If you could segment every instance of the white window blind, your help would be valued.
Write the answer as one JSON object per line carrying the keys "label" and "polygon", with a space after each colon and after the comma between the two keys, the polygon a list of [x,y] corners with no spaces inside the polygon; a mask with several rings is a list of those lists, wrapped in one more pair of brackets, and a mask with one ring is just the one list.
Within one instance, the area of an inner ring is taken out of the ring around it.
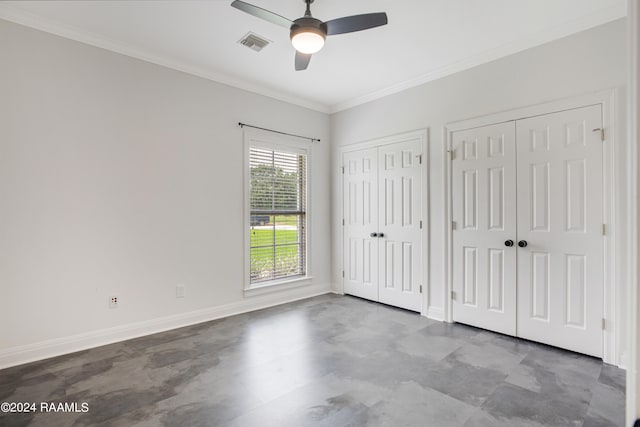
{"label": "white window blind", "polygon": [[250,163],[250,283],[254,284],[291,277],[306,275],[306,252],[307,156],[302,154],[255,147],[249,149]]}

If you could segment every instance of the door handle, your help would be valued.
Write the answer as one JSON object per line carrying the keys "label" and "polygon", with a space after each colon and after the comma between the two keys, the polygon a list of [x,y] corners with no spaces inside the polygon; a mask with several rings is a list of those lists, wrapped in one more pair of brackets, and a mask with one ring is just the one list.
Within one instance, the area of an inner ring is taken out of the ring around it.
{"label": "door handle", "polygon": [[384,233],[379,233],[378,236],[380,238],[384,237]]}
{"label": "door handle", "polygon": [[510,247],[514,246],[514,241],[512,240],[507,240],[504,242],[505,246]]}
{"label": "door handle", "polygon": [[378,235],[378,234],[374,232],[370,234],[370,237],[377,237]]}
{"label": "door handle", "polygon": [[526,247],[528,244],[526,240],[521,240],[518,242],[518,246],[522,248]]}

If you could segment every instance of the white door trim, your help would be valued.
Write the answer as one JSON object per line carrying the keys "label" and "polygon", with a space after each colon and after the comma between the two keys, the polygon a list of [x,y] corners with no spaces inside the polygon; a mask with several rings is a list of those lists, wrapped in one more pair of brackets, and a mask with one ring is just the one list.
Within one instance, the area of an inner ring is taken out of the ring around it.
{"label": "white door trim", "polygon": [[[420,314],[426,316],[427,308],[429,305],[429,261],[430,257],[429,250],[429,230],[430,226],[429,205],[429,155],[429,128],[425,128],[345,145],[339,148],[340,168],[338,173],[343,174],[344,168],[344,154],[348,152],[369,148],[373,148],[414,139],[420,139],[423,154],[422,163],[422,221],[423,223],[421,241],[422,258],[424,263],[422,270],[422,306]],[[339,226],[341,227],[341,241],[340,250],[342,253],[344,246],[344,218],[341,218]],[[341,271],[345,272],[344,263],[344,254],[340,253],[341,267]],[[341,194],[341,217],[344,212],[344,194]],[[344,294],[344,276],[341,282],[340,294]],[[341,193],[343,192],[344,186],[344,176],[341,176]]]}
{"label": "white door trim", "polygon": [[615,250],[616,246],[616,236],[618,232],[615,207],[617,202],[616,183],[614,177],[616,162],[614,151],[616,134],[615,111],[617,89],[612,89],[575,97],[488,115],[447,124],[444,129],[444,138],[446,145],[444,164],[445,177],[444,226],[447,231],[445,238],[445,258],[444,262],[445,282],[444,320],[452,323],[452,302],[451,298],[452,282],[452,246],[453,240],[452,231],[452,202],[451,161],[452,133],[456,131],[521,119],[598,104],[602,106],[602,121],[605,132],[603,168],[604,186],[604,219],[606,226],[606,234],[604,238],[604,270],[605,274],[604,287],[604,304],[603,311],[606,322],[603,338],[603,360],[607,363],[621,366],[623,361],[617,344],[621,341],[618,325],[626,320],[619,317],[623,314],[617,307],[623,302],[618,300],[620,282],[624,283],[625,275],[618,267]]}
{"label": "white door trim", "polygon": [[628,126],[629,142],[627,146],[627,184],[628,192],[627,196],[628,204],[628,249],[629,258],[627,276],[628,284],[628,320],[629,358],[626,382],[626,425],[631,426],[636,418],[640,418],[640,343],[638,323],[640,319],[637,312],[640,307],[640,293],[638,289],[638,230],[639,226],[638,209],[638,174],[637,170],[639,166],[638,153],[638,144],[640,144],[640,129],[638,123],[640,112],[640,56],[638,52],[640,48],[640,0],[628,0],[628,7],[627,22],[628,28],[628,45],[627,49],[629,61],[628,76],[629,99],[628,106]]}

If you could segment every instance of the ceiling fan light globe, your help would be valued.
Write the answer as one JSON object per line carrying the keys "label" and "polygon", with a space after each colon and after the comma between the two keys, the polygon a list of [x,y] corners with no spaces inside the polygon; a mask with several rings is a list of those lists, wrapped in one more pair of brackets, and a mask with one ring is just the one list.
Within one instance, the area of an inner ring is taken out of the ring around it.
{"label": "ceiling fan light globe", "polygon": [[310,29],[308,30],[300,30],[292,33],[291,40],[293,47],[299,52],[306,54],[313,54],[321,50],[325,42],[325,36],[321,32],[314,29]]}

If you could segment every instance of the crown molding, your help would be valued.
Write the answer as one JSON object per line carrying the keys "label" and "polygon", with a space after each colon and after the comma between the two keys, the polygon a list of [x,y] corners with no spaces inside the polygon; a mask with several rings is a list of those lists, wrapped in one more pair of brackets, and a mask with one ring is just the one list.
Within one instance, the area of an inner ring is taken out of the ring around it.
{"label": "crown molding", "polygon": [[622,18],[626,16],[626,5],[623,4],[607,8],[579,19],[571,21],[553,28],[486,51],[457,62],[435,69],[419,76],[374,92],[339,103],[335,104],[330,107],[331,114],[355,107],[438,79],[499,59],[591,28]]}
{"label": "crown molding", "polygon": [[146,51],[121,42],[117,42],[65,24],[60,23],[6,4],[0,3],[0,18],[12,22],[42,31],[138,59],[260,95],[327,114],[332,114],[348,109],[457,73],[516,53],[531,48],[625,17],[627,12],[626,5],[622,4],[600,10],[594,13],[533,35],[498,47],[445,66],[430,71],[418,76],[373,92],[331,105],[327,105],[285,93],[257,84],[248,82],[228,75],[197,67]]}
{"label": "crown molding", "polygon": [[93,46],[168,68],[172,69],[232,87],[268,97],[281,101],[324,113],[329,113],[329,106],[298,97],[232,77],[228,75],[197,67],[146,51],[124,43],[115,41],[69,25],[60,23],[0,2],[0,18],[11,22]]}

